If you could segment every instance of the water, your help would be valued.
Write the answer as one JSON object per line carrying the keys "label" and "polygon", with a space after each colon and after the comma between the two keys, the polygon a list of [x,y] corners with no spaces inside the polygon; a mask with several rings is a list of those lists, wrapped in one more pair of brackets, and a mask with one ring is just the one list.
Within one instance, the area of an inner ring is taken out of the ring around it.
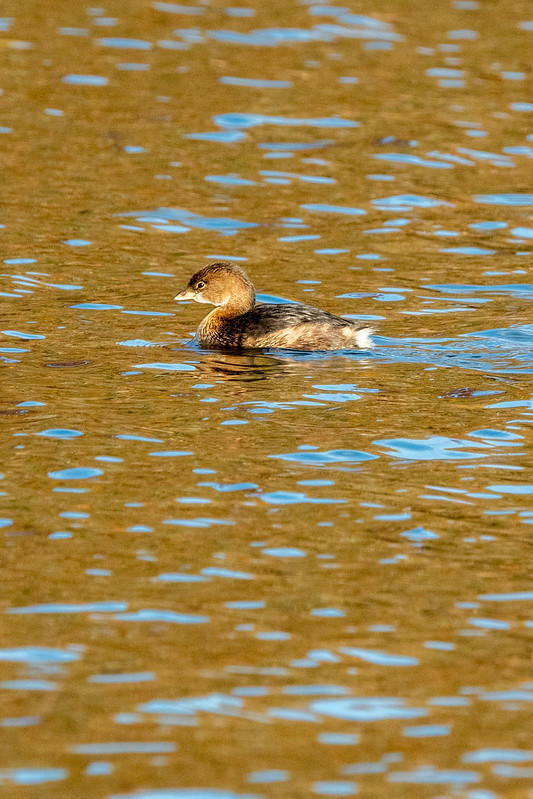
{"label": "water", "polygon": [[[0,21],[2,63],[0,142],[4,156],[0,290],[0,420],[0,532],[3,541],[0,664],[0,783],[7,798],[45,790],[58,796],[218,799],[279,796],[456,797],[490,799],[530,795],[533,764],[530,735],[533,708],[531,541],[533,518],[533,407],[531,77],[524,54],[531,50],[531,8],[525,1],[488,4],[459,0],[434,7],[386,1],[367,7],[322,3],[114,2],[102,8],[66,3],[8,3]],[[233,258],[249,272],[263,301],[305,301],[375,326],[376,348],[370,352],[208,352],[189,344],[204,308],[171,301],[193,271],[216,258]]]}

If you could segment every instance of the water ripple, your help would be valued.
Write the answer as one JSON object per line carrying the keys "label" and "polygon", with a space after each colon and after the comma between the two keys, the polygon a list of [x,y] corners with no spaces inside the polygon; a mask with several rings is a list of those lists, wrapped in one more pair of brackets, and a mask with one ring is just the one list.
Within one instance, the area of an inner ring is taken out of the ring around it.
{"label": "water ripple", "polygon": [[150,622],[161,622],[179,624],[194,624],[205,623],[209,621],[209,617],[191,614],[178,613],[173,611],[152,609],[142,609],[136,612],[116,613],[113,618],[119,621]]}
{"label": "water ripple", "polygon": [[394,195],[373,200],[372,205],[379,210],[388,211],[407,211],[421,208],[454,207],[455,204],[447,201],[423,196],[421,195],[405,194],[403,195]]}
{"label": "water ripple", "polygon": [[46,768],[48,767],[33,768],[25,767],[27,768],[4,769],[0,769],[0,784],[8,783],[7,784],[31,786],[64,780],[69,776],[69,770],[62,768]]}
{"label": "water ripple", "polygon": [[520,207],[528,207],[533,206],[533,194],[521,193],[513,193],[509,194],[502,193],[498,194],[474,195],[474,201],[480,204],[485,204]]}
{"label": "water ripple", "polygon": [[[212,231],[227,235],[232,234],[242,229],[257,227],[258,224],[225,217],[206,217],[184,209],[161,207],[150,211],[139,211],[116,214],[121,217],[135,217],[139,223],[149,223],[153,228],[156,224],[158,229],[164,229],[169,222],[176,220],[183,223],[188,228],[195,228]],[[163,228],[159,227],[163,222]]]}
{"label": "water ripple", "polygon": [[362,698],[324,699],[315,701],[310,704],[310,709],[320,715],[353,721],[368,722],[381,721],[393,719],[409,719],[422,717],[427,715],[427,709],[419,707],[407,707],[403,699],[388,697],[366,697]]}
{"label": "water ripple", "polygon": [[400,655],[392,655],[381,651],[364,649],[352,647],[339,647],[339,653],[358,658],[362,660],[376,665],[391,666],[411,666],[419,664],[418,658]]}
{"label": "water ripple", "polygon": [[390,772],[387,778],[389,782],[428,785],[447,785],[461,787],[470,784],[479,782],[481,778],[479,774],[475,771],[453,770],[439,770],[431,766],[421,766],[412,771],[406,772]]}
{"label": "water ripple", "polygon": [[20,647],[11,649],[10,648],[0,649],[0,661],[31,664],[57,664],[74,662],[79,659],[80,654],[76,652],[71,652],[59,649],[40,647]]}
{"label": "water ripple", "polygon": [[277,116],[249,113],[237,113],[234,112],[216,115],[212,118],[216,125],[225,128],[247,129],[262,125],[299,126],[322,128],[351,128],[358,127],[361,123],[337,117],[311,118],[292,118],[284,116]]}
{"label": "water ripple", "polygon": [[269,455],[270,458],[299,463],[306,465],[316,465],[342,463],[357,463],[375,459],[379,456],[364,452],[353,450],[332,450],[323,452],[317,451],[301,451],[292,453]]}
{"label": "water ripple", "polygon": [[100,601],[102,602],[82,603],[51,603],[29,606],[8,608],[5,612],[9,614],[66,614],[91,612],[101,613],[125,611],[129,605],[125,602],[117,601]]}
{"label": "water ripple", "polygon": [[387,449],[381,450],[387,455],[409,461],[423,461],[456,460],[483,458],[488,457],[488,452],[478,450],[485,450],[491,446],[487,443],[475,442],[441,436],[431,436],[425,439],[414,439],[404,438],[375,440],[373,444]]}

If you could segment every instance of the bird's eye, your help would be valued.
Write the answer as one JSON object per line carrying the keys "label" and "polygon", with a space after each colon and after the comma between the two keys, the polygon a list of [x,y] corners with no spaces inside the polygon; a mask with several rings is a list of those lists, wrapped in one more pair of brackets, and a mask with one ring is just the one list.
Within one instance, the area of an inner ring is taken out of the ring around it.
{"label": "bird's eye", "polygon": [[199,281],[196,286],[196,290],[200,290],[204,288],[205,287],[205,283],[203,281]]}

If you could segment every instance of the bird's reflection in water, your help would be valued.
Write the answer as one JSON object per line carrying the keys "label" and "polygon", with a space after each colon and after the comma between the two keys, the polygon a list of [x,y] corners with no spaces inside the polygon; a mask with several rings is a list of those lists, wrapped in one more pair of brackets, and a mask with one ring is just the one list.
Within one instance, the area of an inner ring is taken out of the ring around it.
{"label": "bird's reflection in water", "polygon": [[227,380],[256,381],[287,375],[299,367],[298,361],[273,356],[260,351],[244,351],[236,352],[210,351],[202,353],[200,362],[197,366],[198,371],[220,378],[222,377]]}
{"label": "bird's reflection in water", "polygon": [[341,357],[352,362],[355,368],[369,368],[373,359],[354,351],[342,350],[334,352],[329,351],[273,350],[248,349],[234,350],[203,350],[194,344],[179,349],[180,352],[185,352],[190,356],[191,351],[197,355],[198,360],[194,362],[197,371],[214,377],[251,382],[298,373],[312,361],[316,364],[325,361],[331,363],[331,359]]}

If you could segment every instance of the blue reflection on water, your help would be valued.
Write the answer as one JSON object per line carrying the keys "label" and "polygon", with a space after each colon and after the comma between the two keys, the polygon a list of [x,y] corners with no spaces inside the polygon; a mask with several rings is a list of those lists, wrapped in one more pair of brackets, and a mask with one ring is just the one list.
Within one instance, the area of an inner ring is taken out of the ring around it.
{"label": "blue reflection on water", "polygon": [[28,768],[6,769],[0,769],[0,783],[12,783],[16,785],[39,785],[50,782],[55,782],[63,780],[67,778],[69,773],[67,769],[41,767],[43,768]]}
{"label": "blue reflection on water", "polygon": [[398,772],[390,772],[387,777],[388,782],[393,782],[434,785],[445,785],[460,786],[469,784],[479,782],[481,778],[479,774],[473,771],[453,770],[440,770],[436,769],[432,766],[421,766],[412,771]]}
{"label": "blue reflection on water", "polygon": [[129,742],[114,742],[98,743],[80,744],[69,747],[69,751],[76,754],[89,755],[100,755],[130,753],[167,753],[176,751],[176,744],[173,742],[158,742],[154,741],[146,742],[140,742],[133,741]]}
{"label": "blue reflection on water", "polygon": [[393,719],[407,719],[427,716],[426,708],[406,707],[404,699],[393,697],[359,697],[357,698],[346,698],[324,699],[313,701],[310,705],[310,709],[318,714],[352,721],[369,722]]}
{"label": "blue reflection on water", "polygon": [[112,764],[104,761],[95,762],[88,764],[85,770],[85,774],[88,776],[96,776],[107,775],[113,773],[114,768]]}
{"label": "blue reflection on water", "polygon": [[105,474],[102,470],[90,467],[75,467],[57,471],[52,471],[47,473],[50,478],[61,480],[72,480],[87,479]]}
{"label": "blue reflection on water", "polygon": [[517,227],[512,229],[511,233],[515,236],[527,239],[533,239],[533,228],[529,227],[525,227]]}
{"label": "blue reflection on water", "polygon": [[[533,337],[533,327],[529,325],[519,325],[509,328],[489,330],[463,334],[456,339],[403,339],[401,350],[396,351],[390,348],[372,356],[386,355],[394,361],[411,362],[430,362],[437,365],[446,366],[453,360],[453,365],[457,367],[490,372],[497,374],[518,372],[527,373],[533,370],[533,360],[531,344]],[[433,290],[450,292],[454,302],[463,302],[463,298],[455,298],[455,292],[470,294],[477,292],[488,292],[489,296],[505,295],[527,298],[533,295],[533,287],[528,284],[477,286],[431,286]],[[375,341],[393,343],[394,339],[386,339],[377,336]],[[480,298],[473,298],[470,302],[477,303]],[[523,405],[527,405],[527,401],[516,401]],[[409,344],[413,345],[411,350]]]}
{"label": "blue reflection on water", "polygon": [[500,748],[490,748],[486,749],[482,749],[467,753],[463,755],[462,759],[464,763],[484,763],[503,762],[510,763],[525,762],[533,760],[533,750],[527,750]]}
{"label": "blue reflection on water", "polygon": [[505,229],[508,225],[508,223],[504,222],[488,221],[482,222],[469,224],[469,227],[475,230],[484,232],[485,231],[489,231]]}
{"label": "blue reflection on water", "polygon": [[373,200],[372,205],[379,210],[390,211],[407,211],[419,208],[454,207],[455,204],[444,200],[440,200],[420,195],[405,194],[403,195],[394,195]]}
{"label": "blue reflection on water", "polygon": [[312,235],[304,235],[284,236],[279,238],[279,242],[296,242],[314,240],[320,239],[321,237],[320,235],[316,235],[310,234]]}
{"label": "blue reflection on water", "polygon": [[285,126],[302,126],[324,128],[351,128],[359,126],[360,123],[338,117],[322,118],[292,118],[284,116],[277,116],[249,113],[237,113],[234,112],[216,115],[212,119],[219,127],[229,128],[246,129],[266,124]]}
{"label": "blue reflection on water", "polygon": [[527,591],[523,592],[518,592],[486,594],[479,595],[478,599],[485,601],[503,602],[513,601],[533,601],[533,591]]}
{"label": "blue reflection on water", "polygon": [[126,217],[136,217],[138,222],[144,222],[154,224],[166,223],[173,220],[177,220],[189,227],[214,231],[223,234],[231,234],[241,229],[257,227],[256,223],[222,217],[205,217],[184,209],[162,207],[157,209],[148,211],[139,211],[117,214],[117,216]]}
{"label": "blue reflection on water", "polygon": [[507,702],[526,702],[530,703],[533,702],[533,691],[514,689],[509,690],[491,691],[481,693],[479,698],[484,701]]}
{"label": "blue reflection on water", "polygon": [[117,621],[162,622],[180,624],[194,624],[205,623],[209,621],[209,617],[191,614],[185,614],[167,610],[147,609],[142,609],[135,612],[116,613],[113,617]]}
{"label": "blue reflection on water", "polygon": [[152,3],[152,8],[158,11],[175,14],[184,15],[200,15],[205,13],[205,8],[203,7],[185,5],[168,2],[163,2],[159,0],[155,0]]}
{"label": "blue reflection on water", "polygon": [[433,532],[422,527],[417,527],[408,531],[401,533],[401,537],[404,537],[413,542],[422,542],[422,541],[438,539],[439,535]]}
{"label": "blue reflection on water", "polygon": [[77,430],[73,430],[57,428],[53,428],[51,429],[47,429],[37,433],[34,435],[45,437],[61,439],[70,439],[78,437],[83,435],[83,432]]}
{"label": "blue reflection on water", "polygon": [[92,75],[72,74],[68,74],[62,78],[62,81],[67,84],[89,86],[104,86],[109,82],[107,77]]}
{"label": "blue reflection on water", "polygon": [[144,316],[159,317],[165,317],[174,316],[174,313],[143,310],[122,310],[121,313],[124,314]]}
{"label": "blue reflection on water", "polygon": [[139,39],[114,37],[110,37],[106,38],[95,39],[96,44],[103,47],[127,49],[144,50],[150,50],[152,46],[151,42]]}
{"label": "blue reflection on water", "polygon": [[12,330],[2,330],[1,333],[7,336],[23,339],[32,340],[42,340],[46,338],[44,335],[39,334],[35,334],[23,332]]}
{"label": "blue reflection on water", "polygon": [[331,139],[325,140],[318,140],[311,142],[272,142],[260,143],[256,146],[261,149],[266,149],[276,151],[297,151],[321,149],[326,147],[335,143],[335,141]]}
{"label": "blue reflection on water", "polygon": [[323,204],[304,204],[299,207],[305,210],[313,212],[326,213],[330,213],[354,216],[364,215],[367,213],[363,209],[351,207]]}
{"label": "blue reflection on water", "polygon": [[194,715],[198,712],[210,712],[215,714],[220,712],[224,714],[228,711],[239,711],[243,706],[243,700],[237,697],[214,693],[206,696],[193,697],[195,696],[175,700],[155,699],[139,705],[137,709],[140,713],[161,714]]}
{"label": "blue reflection on water", "polygon": [[287,781],[289,777],[289,771],[278,769],[267,769],[260,771],[250,772],[247,779],[248,783],[274,783]]}
{"label": "blue reflection on water", "polygon": [[[332,450],[323,452],[316,451],[308,452],[301,452],[273,455],[268,455],[271,458],[311,465],[342,463],[357,463],[375,459],[380,456],[354,450]],[[323,398],[329,395],[317,395]]]}
{"label": "blue reflection on water", "polygon": [[157,451],[148,453],[149,456],[154,457],[181,457],[190,455],[195,454],[190,451],[174,450],[167,450],[165,451]]}
{"label": "blue reflection on water", "polygon": [[285,558],[295,558],[306,557],[307,553],[301,549],[290,547],[270,547],[262,550],[262,554],[274,557]]}
{"label": "blue reflection on water", "polygon": [[440,161],[425,159],[411,154],[403,153],[380,153],[373,155],[373,158],[394,163],[403,163],[411,165],[442,169],[452,169],[452,164]]}
{"label": "blue reflection on water", "polygon": [[338,608],[331,608],[315,608],[310,611],[310,615],[315,617],[328,618],[342,618],[346,616],[346,612]]}
{"label": "blue reflection on water", "polygon": [[236,77],[224,76],[219,79],[220,83],[227,85],[256,88],[288,88],[292,86],[292,81],[282,80],[276,80],[256,79]]}
{"label": "blue reflection on water", "polygon": [[229,483],[201,482],[197,484],[200,487],[207,487],[212,488],[218,492],[223,492],[223,493],[239,491],[245,491],[259,489],[258,485],[254,483]]}
{"label": "blue reflection on water", "polygon": [[486,255],[491,255],[496,253],[496,250],[491,250],[484,248],[472,246],[464,246],[460,247],[444,248],[439,251],[444,253],[455,254],[460,254],[477,256]]}
{"label": "blue reflection on water", "polygon": [[122,440],[135,441],[154,443],[163,443],[162,439],[140,436],[135,435],[131,434],[119,434],[112,437]]}
{"label": "blue reflection on water", "polygon": [[493,619],[475,617],[468,620],[468,623],[475,627],[479,627],[484,629],[493,630],[506,630],[511,628],[511,625],[507,622],[499,620]]}
{"label": "blue reflection on water", "polygon": [[489,454],[485,452],[473,452],[471,448],[485,449],[491,445],[479,442],[475,442],[458,439],[452,439],[442,436],[432,436],[425,439],[390,439],[376,440],[372,443],[385,448],[384,453],[393,457],[416,461],[427,460],[458,460],[472,458],[485,458]]}
{"label": "blue reflection on water", "polygon": [[[198,788],[167,788],[165,789],[159,789],[137,790],[133,793],[127,794],[114,794],[109,796],[108,799],[260,799],[259,795],[251,794],[239,794],[229,791],[216,789]],[[157,3],[153,5],[173,5],[166,3]]]}
{"label": "blue reflection on water", "polygon": [[259,498],[266,503],[277,505],[296,504],[300,503],[321,504],[342,504],[347,503],[347,499],[321,498],[310,497],[302,492],[293,492],[280,490],[259,495]]}
{"label": "blue reflection on water", "polygon": [[19,717],[10,717],[4,718],[0,720],[0,727],[22,727],[33,726],[37,725],[41,723],[41,716],[21,716]]}
{"label": "blue reflection on water", "polygon": [[[195,367],[191,364],[179,363],[172,363],[154,362],[156,363],[139,364],[133,365],[133,368],[138,369],[154,369],[162,371],[195,371]],[[142,440],[148,440],[147,438]]]}
{"label": "blue reflection on water", "polygon": [[212,576],[232,579],[249,580],[254,579],[254,575],[249,573],[216,567],[208,567],[201,570],[201,574],[209,577]]}
{"label": "blue reflection on water", "polygon": [[141,339],[131,339],[133,340],[121,341],[116,343],[120,346],[133,347],[153,347],[158,345],[153,342],[148,341]]}
{"label": "blue reflection on water", "polygon": [[339,770],[345,775],[356,775],[379,774],[386,771],[386,761],[384,762],[377,762],[373,763],[369,762],[365,762],[355,763],[344,766]]}
{"label": "blue reflection on water", "polygon": [[216,183],[229,186],[252,186],[257,185],[254,181],[243,178],[236,174],[231,174],[229,175],[207,175],[204,179],[208,182]]}
{"label": "blue reflection on water", "polygon": [[339,653],[358,658],[370,663],[377,665],[390,666],[411,666],[419,664],[418,658],[400,655],[392,655],[381,651],[364,649],[352,647],[339,647]]}
{"label": "blue reflection on water", "polygon": [[[338,745],[351,746],[359,743],[359,737],[357,734],[347,733],[328,733],[324,732],[319,734],[317,740],[321,743],[329,745]],[[347,773],[344,769],[342,773]]]}
{"label": "blue reflection on water", "polygon": [[252,17],[256,15],[256,10],[252,8],[233,7],[229,7],[225,9],[225,13],[229,16],[234,17]]}
{"label": "blue reflection on water", "polygon": [[155,582],[176,583],[189,583],[208,582],[208,578],[204,576],[186,573],[182,572],[183,573],[163,573],[156,577],[151,579]]}
{"label": "blue reflection on water", "polygon": [[236,523],[232,520],[225,520],[210,518],[199,517],[194,519],[165,519],[162,524],[177,526],[195,528],[209,528],[215,525],[233,525]]}
{"label": "blue reflection on water", "polygon": [[262,631],[255,633],[254,637],[258,640],[276,641],[289,640],[292,636],[288,633],[281,631]]}
{"label": "blue reflection on water", "polygon": [[473,196],[474,201],[480,204],[487,204],[509,206],[524,207],[533,206],[533,194],[521,193],[498,193],[500,194],[476,195]]}
{"label": "blue reflection on water", "polygon": [[[9,608],[4,612],[11,614],[64,614],[92,612],[103,613],[110,612],[125,611],[129,605],[125,602],[117,601],[101,601],[103,602],[81,603],[52,603],[30,606]],[[41,650],[45,652],[48,650]]]}
{"label": "blue reflection on water", "polygon": [[235,143],[241,141],[246,138],[246,134],[239,130],[234,131],[225,131],[207,132],[184,134],[184,138],[203,141],[225,143]]}
{"label": "blue reflection on water", "polygon": [[243,33],[230,30],[212,30],[208,32],[209,38],[222,42],[238,45],[260,46],[263,47],[267,46],[274,47],[280,44],[296,42],[307,42],[329,40],[326,35],[317,30],[313,30],[297,28],[266,28],[254,30],[248,33]]}
{"label": "blue reflection on water", "polygon": [[149,64],[141,63],[121,63],[116,65],[116,69],[124,71],[147,71],[151,68]]}
{"label": "blue reflection on water", "polygon": [[75,36],[87,36],[89,33],[89,28],[65,27],[58,28],[58,32],[60,35]]}
{"label": "blue reflection on water", "polygon": [[459,78],[464,77],[465,73],[462,69],[456,69],[441,67],[433,67],[426,69],[425,74],[431,77]]}
{"label": "blue reflection on water", "polygon": [[69,307],[76,309],[89,310],[120,310],[124,306],[111,304],[91,302],[85,302],[87,303],[81,303]]}
{"label": "blue reflection on water", "polygon": [[326,796],[354,796],[357,792],[357,787],[355,783],[347,781],[317,781],[312,784],[312,791],[316,794]]}
{"label": "blue reflection on water", "polygon": [[[79,659],[80,653],[45,647],[20,647],[18,648],[8,648],[0,649],[0,661],[5,662],[11,662],[31,664],[37,665],[42,664],[57,664],[74,662]],[[5,610],[6,613],[26,612],[24,608],[20,609],[14,608]]]}
{"label": "blue reflection on water", "polygon": [[430,725],[421,725],[405,727],[402,732],[405,737],[413,737],[413,738],[446,736],[450,734],[451,729],[451,725],[445,724],[434,724]]}
{"label": "blue reflection on water", "polygon": [[328,184],[332,184],[336,183],[336,180],[332,178],[313,175],[308,175],[297,173],[274,170],[260,170],[259,174],[265,178],[265,182],[271,182],[272,177],[273,178],[289,179],[289,183],[293,179],[305,183]]}
{"label": "blue reflection on water", "polygon": [[54,691],[59,688],[58,684],[48,680],[28,679],[20,679],[18,680],[8,680],[0,682],[0,689],[7,690],[14,690],[27,692],[30,691]]}

